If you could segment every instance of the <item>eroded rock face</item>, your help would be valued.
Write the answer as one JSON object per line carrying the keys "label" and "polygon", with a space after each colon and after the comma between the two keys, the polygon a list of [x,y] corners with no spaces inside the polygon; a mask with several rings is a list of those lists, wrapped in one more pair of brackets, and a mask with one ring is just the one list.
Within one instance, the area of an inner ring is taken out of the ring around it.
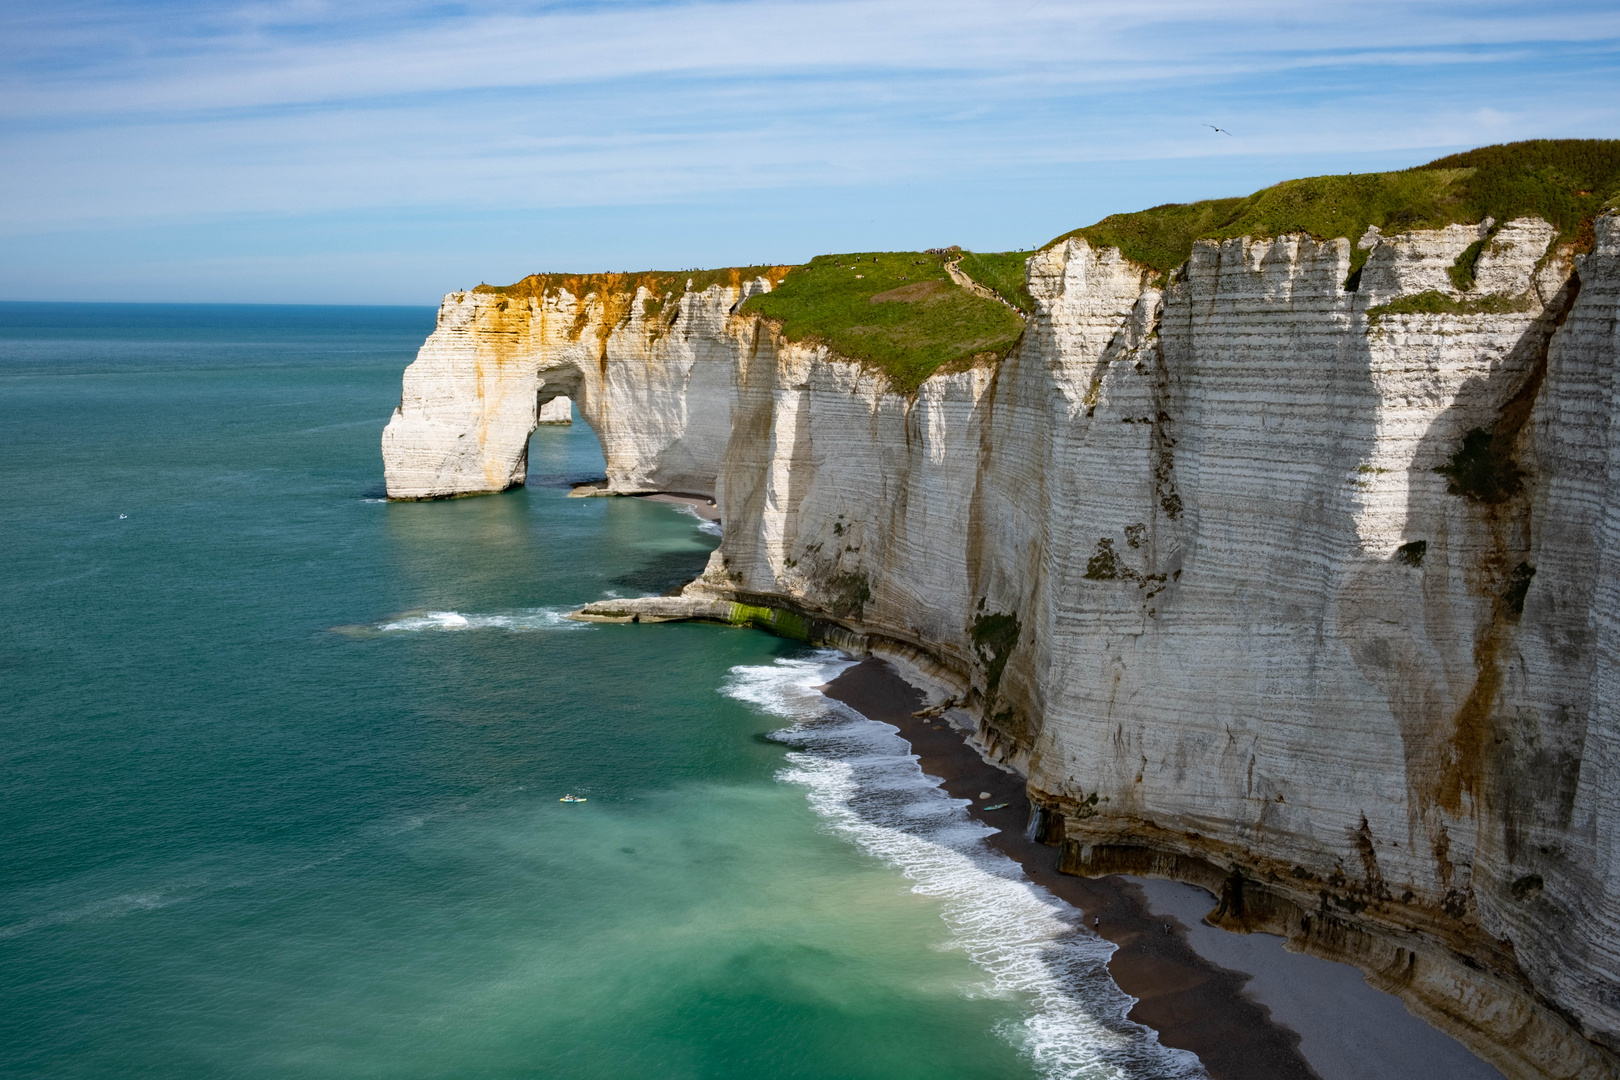
{"label": "eroded rock face", "polygon": [[572,425],[572,402],[566,397],[556,397],[540,406],[536,421],[537,425]]}
{"label": "eroded rock face", "polygon": [[590,293],[579,297],[562,288],[537,297],[473,291],[448,294],[441,305],[436,328],[405,373],[401,400],[382,437],[385,477],[390,499],[420,499],[499,492],[525,482],[528,441],[545,406],[560,397],[572,398],[601,439],[610,490],[618,494],[666,490],[711,493],[729,430],[728,400],[742,338],[727,330],[730,309],[753,292],[771,287],[767,279],[685,293],[668,305],[641,288],[632,296]]}
{"label": "eroded rock face", "polygon": [[[923,659],[962,695],[986,745],[1026,772],[1068,870],[1155,873],[1204,883],[1222,895],[1217,922],[1286,934],[1291,947],[1350,961],[1513,1076],[1614,1076],[1620,1032],[1620,440],[1615,374],[1620,295],[1620,218],[1598,221],[1596,250],[1575,260],[1536,219],[1376,238],[1356,291],[1347,291],[1351,243],[1295,237],[1203,243],[1163,287],[1118,254],[1073,239],[1031,258],[1028,285],[1039,307],[1018,350],[999,365],[932,377],[911,399],[891,393],[883,377],[730,311],[741,290],[686,295],[674,331],[654,332],[636,307],[598,337],[590,296],[498,311],[492,298],[454,293],[406,382],[405,398],[384,439],[391,496],[496,490],[522,479],[522,445],[546,394],[569,393],[601,436],[614,489],[714,492],[726,522],[723,544],[688,596],[779,603],[861,634],[868,647]],[[1379,308],[1423,292],[1440,292],[1455,311],[1404,315]],[[1459,293],[1448,268],[1483,237],[1472,288]]]}

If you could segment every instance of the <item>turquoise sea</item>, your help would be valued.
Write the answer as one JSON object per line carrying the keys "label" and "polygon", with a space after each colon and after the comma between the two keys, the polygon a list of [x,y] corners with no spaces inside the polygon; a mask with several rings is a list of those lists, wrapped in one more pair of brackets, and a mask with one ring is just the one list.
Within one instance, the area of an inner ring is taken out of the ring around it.
{"label": "turquoise sea", "polygon": [[662,592],[695,574],[718,539],[677,508],[639,500],[567,500],[568,483],[602,474],[596,439],[583,423],[534,435],[529,488],[493,497],[414,505],[382,501],[379,435],[399,394],[400,373],[433,325],[433,309],[0,304],[0,989],[0,1074],[10,1077],[302,1077],[811,1078],[1186,1077],[1198,1066],[1121,1018],[1128,1004],[1101,970],[1111,949],[982,844],[983,830],[920,772],[892,728],[863,719],[813,691],[848,661],[741,628],[578,625],[561,614],[592,598]]}

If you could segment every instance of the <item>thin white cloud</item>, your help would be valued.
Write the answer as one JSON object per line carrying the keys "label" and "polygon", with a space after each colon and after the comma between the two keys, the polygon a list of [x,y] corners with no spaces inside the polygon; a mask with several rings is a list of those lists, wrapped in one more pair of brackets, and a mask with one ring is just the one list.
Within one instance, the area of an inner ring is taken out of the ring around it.
{"label": "thin white cloud", "polygon": [[[469,17],[425,26],[379,19],[368,36],[311,41],[305,34],[224,33],[169,56],[161,55],[161,39],[127,57],[113,56],[102,70],[77,68],[8,78],[0,115],[29,118],[278,107],[484,90],[544,87],[675,75],[761,78],[857,70],[890,72],[1029,73],[1062,83],[1134,82],[1184,77],[1189,70],[1236,75],[1260,68],[1478,62],[1478,56],[1454,47],[1465,42],[1519,48],[1545,40],[1612,40],[1620,36],[1620,11],[1599,12],[1575,21],[1564,14],[1494,16],[1460,5],[1429,5],[1430,11],[1400,18],[1412,5],[1299,5],[1265,2],[1221,6],[1174,3],[1058,4],[963,0],[830,0],[820,3],[706,3]],[[1401,50],[1389,49],[1388,25],[1399,18]]]}
{"label": "thin white cloud", "polygon": [[[721,195],[739,202],[789,188],[873,191],[1030,179],[1074,200],[1115,162],[1158,160],[1183,171],[1232,157],[1302,160],[1553,135],[1611,135],[1620,129],[1620,105],[1608,91],[1620,69],[1620,13],[1611,2],[1566,6],[1390,0],[1332,4],[1285,0],[1098,0],[851,0],[558,4],[483,3],[466,14],[447,14],[427,4],[293,0],[224,6],[177,1],[147,5],[69,2],[0,14],[0,234],[12,236],[262,216],[668,204],[674,208]],[[1082,223],[1077,209],[1024,214],[1028,221]],[[1237,132],[1238,138],[1212,136],[1205,122]]]}

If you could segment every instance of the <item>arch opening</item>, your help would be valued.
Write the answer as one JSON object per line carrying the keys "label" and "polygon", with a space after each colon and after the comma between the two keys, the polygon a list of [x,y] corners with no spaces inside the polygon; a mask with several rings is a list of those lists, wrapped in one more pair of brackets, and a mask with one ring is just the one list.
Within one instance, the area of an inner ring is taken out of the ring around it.
{"label": "arch opening", "polygon": [[584,484],[605,483],[607,478],[606,460],[599,434],[580,408],[577,399],[563,392],[560,386],[542,384],[537,394],[534,424],[526,441],[524,486],[557,487],[571,489]]}

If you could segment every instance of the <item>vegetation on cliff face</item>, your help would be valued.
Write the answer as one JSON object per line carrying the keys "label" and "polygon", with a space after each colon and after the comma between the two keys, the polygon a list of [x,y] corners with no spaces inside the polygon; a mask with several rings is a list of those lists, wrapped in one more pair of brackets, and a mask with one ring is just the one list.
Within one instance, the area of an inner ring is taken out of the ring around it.
{"label": "vegetation on cliff face", "polygon": [[1491,505],[1504,502],[1522,488],[1523,472],[1513,457],[1511,440],[1500,439],[1485,429],[1475,427],[1465,435],[1462,443],[1445,464],[1436,468],[1435,472],[1448,477],[1448,493]]}
{"label": "vegetation on cliff face", "polygon": [[1456,298],[1441,292],[1431,290],[1402,297],[1388,303],[1374,306],[1367,311],[1370,320],[1376,324],[1386,317],[1398,315],[1447,314],[1503,314],[1532,310],[1532,300],[1525,295],[1507,296],[1492,293],[1477,297]]}
{"label": "vegetation on cliff face", "polygon": [[1134,213],[1116,214],[1058,237],[1054,243],[1079,235],[1095,246],[1116,246],[1130,259],[1168,273],[1187,259],[1196,240],[1278,236],[1303,232],[1319,239],[1342,237],[1357,241],[1371,225],[1390,232],[1477,223],[1490,216],[1500,222],[1537,215],[1559,228],[1559,240],[1585,250],[1592,242],[1592,219],[1620,197],[1620,140],[1538,140],[1479,148],[1399,172],[1325,176],[1286,181],[1242,198],[1217,199],[1185,204],[1169,204]]}
{"label": "vegetation on cliff face", "polygon": [[776,285],[791,268],[781,264],[701,270],[582,274],[536,273],[508,286],[480,285],[471,291],[522,299],[539,299],[565,291],[579,299],[594,293],[602,299],[608,313],[610,328],[629,316],[629,305],[640,288],[646,288],[651,295],[645,310],[647,315],[656,316],[667,302],[689,291],[701,292],[714,285],[736,288],[746,281],[764,277]]}
{"label": "vegetation on cliff face", "polygon": [[1003,304],[958,287],[944,270],[944,261],[955,256],[921,252],[868,252],[821,256],[791,271],[774,291],[750,298],[741,310],[775,320],[788,340],[821,343],[840,355],[885,373],[896,392],[910,394],[935,371],[964,369],[972,364],[999,360],[1011,350],[1024,332],[1023,318]]}
{"label": "vegetation on cliff face", "polygon": [[1009,658],[1016,647],[1021,633],[1020,623],[1015,614],[991,612],[983,614],[984,600],[979,601],[980,612],[976,614],[970,633],[975,654],[985,671],[987,692],[994,696]]}

